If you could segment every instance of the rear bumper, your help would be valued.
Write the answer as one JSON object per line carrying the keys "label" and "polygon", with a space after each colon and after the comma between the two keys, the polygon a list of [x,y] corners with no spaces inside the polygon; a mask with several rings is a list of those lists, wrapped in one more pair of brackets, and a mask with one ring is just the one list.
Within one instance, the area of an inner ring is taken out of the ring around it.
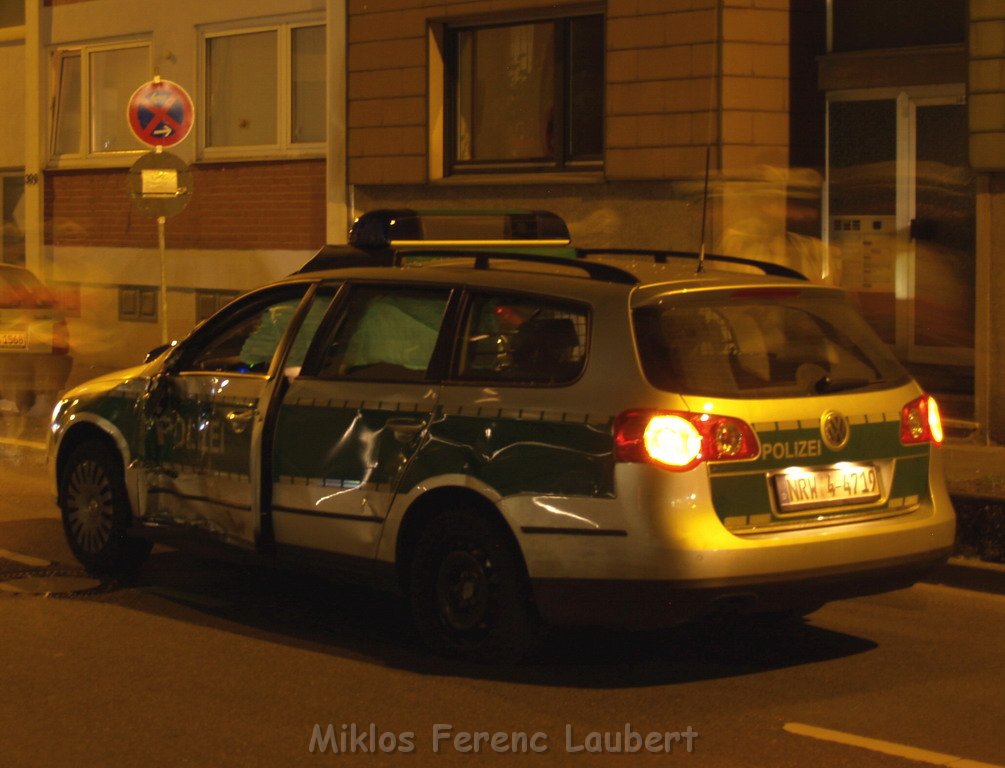
{"label": "rear bumper", "polygon": [[829,601],[884,592],[909,587],[949,558],[951,547],[941,550],[851,566],[821,568],[766,577],[675,581],[588,579],[533,579],[532,584],[538,609],[544,621],[559,625],[583,625],[646,628],[674,625],[707,615],[723,613],[754,613],[793,610],[807,610]]}

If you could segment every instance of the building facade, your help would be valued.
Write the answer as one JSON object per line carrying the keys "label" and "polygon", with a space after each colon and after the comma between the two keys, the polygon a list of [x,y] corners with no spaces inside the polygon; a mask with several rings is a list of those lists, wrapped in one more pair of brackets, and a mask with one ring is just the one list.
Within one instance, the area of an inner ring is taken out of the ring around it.
{"label": "building facade", "polygon": [[76,312],[82,352],[97,364],[122,363],[157,342],[157,254],[155,224],[137,213],[124,193],[126,170],[143,151],[124,126],[124,98],[155,73],[184,85],[195,98],[197,131],[173,151],[191,166],[195,190],[189,208],[167,223],[169,326],[177,336],[233,293],[294,269],[324,242],[342,242],[353,214],[377,207],[545,208],[564,216],[577,244],[706,250],[780,261],[852,292],[878,332],[944,405],[959,433],[1005,443],[1005,284],[1005,4],[991,0],[605,0],[590,2],[527,0],[288,0],[172,4],[169,16],[125,0],[27,0],[23,19],[0,14],[1,119],[0,168],[4,179],[5,261],[23,260],[60,289]]}

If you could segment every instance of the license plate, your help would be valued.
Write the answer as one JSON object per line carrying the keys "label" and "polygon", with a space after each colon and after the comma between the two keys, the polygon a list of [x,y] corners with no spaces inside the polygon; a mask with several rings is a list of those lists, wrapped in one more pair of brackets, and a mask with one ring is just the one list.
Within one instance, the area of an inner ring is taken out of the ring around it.
{"label": "license plate", "polygon": [[773,476],[781,512],[792,512],[810,509],[874,502],[882,497],[881,476],[873,464],[849,464],[821,469],[791,469]]}
{"label": "license plate", "polygon": [[0,332],[0,349],[21,349],[26,350],[28,346],[28,334],[25,332]]}

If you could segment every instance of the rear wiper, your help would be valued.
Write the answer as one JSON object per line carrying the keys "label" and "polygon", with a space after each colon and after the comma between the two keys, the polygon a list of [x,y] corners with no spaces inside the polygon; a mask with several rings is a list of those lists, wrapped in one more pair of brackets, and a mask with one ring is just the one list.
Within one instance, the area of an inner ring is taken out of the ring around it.
{"label": "rear wiper", "polygon": [[861,378],[835,379],[831,379],[829,375],[824,375],[813,384],[813,390],[818,394],[824,394],[855,389],[867,386],[872,383],[870,380]]}

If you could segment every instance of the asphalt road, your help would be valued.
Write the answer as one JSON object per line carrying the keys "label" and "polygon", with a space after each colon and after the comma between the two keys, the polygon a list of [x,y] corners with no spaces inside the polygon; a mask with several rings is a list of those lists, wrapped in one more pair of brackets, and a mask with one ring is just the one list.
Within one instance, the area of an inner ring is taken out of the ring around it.
{"label": "asphalt road", "polygon": [[[516,669],[480,667],[432,657],[420,647],[397,601],[365,590],[263,569],[212,562],[158,548],[133,584],[87,582],[67,550],[34,436],[0,438],[0,766],[21,767],[392,765],[597,765],[818,766],[1005,765],[1005,596],[924,584],[892,594],[830,604],[802,623],[710,625],[643,634],[575,631],[554,634],[543,657]],[[608,747],[641,748],[629,754],[594,753],[607,737]],[[37,592],[90,587],[94,589],[46,597]]]}

